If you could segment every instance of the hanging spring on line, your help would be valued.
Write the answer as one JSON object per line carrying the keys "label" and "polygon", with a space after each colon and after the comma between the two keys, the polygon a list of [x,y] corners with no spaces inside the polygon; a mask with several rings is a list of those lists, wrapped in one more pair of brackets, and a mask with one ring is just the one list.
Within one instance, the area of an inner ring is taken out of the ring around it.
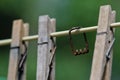
{"label": "hanging spring on line", "polygon": [[70,29],[69,32],[69,38],[70,44],[72,51],[72,53],[76,56],[77,55],[84,54],[89,52],[89,48],[87,39],[85,31],[83,34],[85,43],[85,48],[81,49],[76,49],[75,51],[74,46],[72,41],[72,37],[71,33],[73,30],[77,30],[81,28],[79,27],[74,27]]}

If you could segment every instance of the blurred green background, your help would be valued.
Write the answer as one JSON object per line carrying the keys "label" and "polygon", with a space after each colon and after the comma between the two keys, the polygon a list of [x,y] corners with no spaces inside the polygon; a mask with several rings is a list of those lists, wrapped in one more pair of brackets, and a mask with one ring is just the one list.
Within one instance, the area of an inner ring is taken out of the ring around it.
{"label": "blurred green background", "polygon": [[[56,18],[57,22],[57,27],[56,25],[57,31],[59,31],[69,29],[74,26],[92,26],[97,25],[99,13],[99,7],[102,5],[110,4],[111,5],[113,10],[116,10],[117,14],[116,17],[116,21],[120,21],[119,17],[120,15],[120,1],[118,0],[0,0],[0,40],[4,39],[11,38],[12,24],[13,20],[18,19],[22,19],[30,24],[30,35],[37,34],[38,32],[38,19],[40,15],[48,15],[52,18]],[[94,45],[96,34],[96,32],[91,32],[86,34],[89,41],[90,48],[90,52],[88,54],[84,55],[76,56],[72,55],[69,43],[68,37],[63,37],[57,38],[57,42],[56,61],[56,80],[89,80],[91,68],[92,58],[94,49]],[[27,64],[27,80],[35,80],[36,78],[36,71],[37,47],[36,45],[37,41],[38,40],[29,42],[29,46]],[[119,46],[120,42],[120,29],[118,28],[117,27],[115,34],[116,39],[114,47],[114,55],[113,62],[112,75],[112,79],[110,80],[120,80],[120,69],[119,71],[120,65],[120,56],[119,52],[120,52]],[[7,46],[0,46],[0,80],[6,80],[8,67],[9,55],[9,51],[10,47],[9,45]],[[74,44],[78,47],[76,48],[80,48],[84,45],[83,43],[83,39],[80,33],[80,36],[74,36]]]}

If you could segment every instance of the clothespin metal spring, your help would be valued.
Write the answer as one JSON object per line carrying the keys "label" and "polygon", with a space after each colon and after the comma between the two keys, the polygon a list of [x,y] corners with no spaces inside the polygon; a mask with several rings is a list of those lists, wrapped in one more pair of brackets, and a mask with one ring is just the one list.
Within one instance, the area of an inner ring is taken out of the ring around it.
{"label": "clothespin metal spring", "polygon": [[108,49],[106,53],[106,57],[108,61],[110,58],[110,53],[112,52],[110,52],[114,44],[115,40],[115,38],[112,39],[114,40],[112,40]]}
{"label": "clothespin metal spring", "polygon": [[27,56],[27,46],[25,42],[23,40],[22,44],[23,43],[25,50],[23,54],[21,54],[20,59],[18,65],[18,80],[21,80],[21,77],[23,73],[24,69],[24,64],[26,60]]}

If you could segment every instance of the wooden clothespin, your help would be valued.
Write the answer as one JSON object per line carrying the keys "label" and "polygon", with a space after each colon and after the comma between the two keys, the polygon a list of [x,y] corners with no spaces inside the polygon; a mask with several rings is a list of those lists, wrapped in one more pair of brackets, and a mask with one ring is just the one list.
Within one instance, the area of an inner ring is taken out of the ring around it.
{"label": "wooden clothespin", "polygon": [[[53,50],[52,53],[51,52],[51,48],[52,49],[54,44],[53,43],[51,39],[50,33],[55,32],[55,19],[51,19],[46,15],[44,16],[40,16],[39,19],[39,31],[38,36],[39,34],[38,41],[38,48],[37,63],[37,78],[35,79],[40,80],[55,80],[55,59],[53,58],[54,56]],[[51,71],[50,68],[51,70],[50,66],[52,66],[52,69]],[[51,64],[52,62],[52,65]]]}
{"label": "wooden clothespin", "polygon": [[[106,6],[101,6],[100,8],[100,12],[99,17],[98,26],[96,38],[95,47],[93,57],[92,67],[91,71],[90,80],[111,80],[112,63],[112,51],[113,50],[109,51],[110,53],[110,58],[108,61],[106,55],[108,51],[109,49],[110,50],[110,45],[111,46],[113,45],[112,42],[115,43],[113,42],[114,40],[114,30],[110,28],[110,24],[114,22],[115,22],[115,11],[112,12],[111,7],[110,5],[104,5]],[[112,46],[111,48],[112,50]]]}
{"label": "wooden clothespin", "polygon": [[[13,26],[12,39],[10,53],[9,62],[8,75],[8,79],[6,80],[19,80],[18,77],[18,64],[21,56],[22,50],[23,52],[22,38],[23,36],[28,35],[28,29],[27,31],[28,26],[24,25],[23,26],[23,21],[21,20],[16,20],[13,22]],[[21,77],[22,77],[21,80],[26,80],[26,76],[25,78],[26,74],[25,75],[23,71],[24,76],[23,74]]]}

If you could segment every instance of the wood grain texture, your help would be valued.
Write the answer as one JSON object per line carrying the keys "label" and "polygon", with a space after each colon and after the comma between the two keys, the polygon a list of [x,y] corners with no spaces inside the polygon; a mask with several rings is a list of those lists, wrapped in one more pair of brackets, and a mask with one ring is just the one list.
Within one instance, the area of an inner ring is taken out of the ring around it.
{"label": "wood grain texture", "polygon": [[[48,59],[51,59],[51,55],[53,58],[52,63],[51,67],[52,66],[51,74],[50,75],[50,79],[48,80],[55,80],[55,52],[54,54],[50,53],[50,58]],[[55,19],[51,19],[50,21],[51,23],[50,28],[49,31],[50,29],[50,34],[56,31],[56,20]],[[54,45],[53,44],[50,39],[49,43],[51,44],[49,49],[52,49]],[[54,41],[56,41],[56,38],[54,38]],[[49,65],[51,64],[49,63],[48,63]],[[50,62],[51,60],[48,61]]]}
{"label": "wood grain texture", "polygon": [[[24,30],[23,34],[24,38],[25,36],[29,36],[29,24],[28,23],[24,23],[23,28],[24,28],[23,32]],[[22,77],[21,80],[26,80],[26,69],[27,65],[26,64],[26,60],[24,64],[24,69],[23,73],[21,77]],[[23,54],[25,50],[25,49],[24,45],[22,45],[21,49],[22,47],[21,54]],[[28,41],[25,41],[25,43],[27,46],[28,48]]]}
{"label": "wood grain texture", "polygon": [[112,12],[111,10],[111,6],[109,5],[104,5],[106,6],[101,6],[100,9],[100,11],[98,25],[97,34],[96,39],[94,51],[93,58],[91,73],[90,80],[103,80],[104,70],[105,72],[106,60],[106,52],[110,44],[109,41],[111,41],[111,36],[112,36],[114,35],[110,34],[111,32],[110,30],[111,18],[112,20],[111,16]]}
{"label": "wood grain texture", "polygon": [[38,43],[41,44],[45,42],[46,42],[46,44],[40,45],[38,45],[38,49],[37,60],[37,78],[35,79],[40,80],[47,80],[46,73],[47,75],[47,61],[48,57],[47,59],[48,55],[48,50],[49,52],[48,45],[48,37],[49,39],[48,30],[48,16],[40,16],[39,19],[39,29],[38,33],[39,31],[38,35],[39,35],[38,39]]}
{"label": "wood grain texture", "polygon": [[13,27],[12,31],[13,29],[12,34],[12,38],[11,47],[12,48],[10,51],[9,63],[8,74],[8,80],[17,80],[18,78],[18,74],[17,76],[18,72],[17,74],[18,70],[18,57],[20,56],[19,52],[20,54],[20,49],[18,48],[13,48],[14,47],[20,47],[21,46],[22,36],[23,36],[22,33],[23,29],[22,31],[23,27],[23,21],[21,20],[15,20],[13,23]]}
{"label": "wood grain texture", "polygon": [[50,33],[55,32],[55,23],[56,23],[55,19],[51,19],[46,15],[44,16],[40,16],[39,19],[39,29],[38,33],[39,31],[38,36],[39,34],[38,41],[38,45],[39,43],[38,47],[37,62],[37,74],[36,79],[39,80],[55,80],[55,57],[54,60],[52,62],[52,68],[50,78],[48,79],[50,69],[49,65],[50,67],[50,59],[53,54],[50,53],[50,51],[53,47],[53,44],[50,38]]}
{"label": "wood grain texture", "polygon": [[[113,54],[113,50],[112,48],[110,55],[110,59],[106,64],[105,70],[103,78],[103,80],[111,80],[112,66]],[[114,23],[115,21],[116,12],[114,11],[112,11],[111,18],[111,23]],[[113,40],[114,36],[115,29],[114,28],[112,33],[112,30],[109,35],[110,36],[110,40]]]}

